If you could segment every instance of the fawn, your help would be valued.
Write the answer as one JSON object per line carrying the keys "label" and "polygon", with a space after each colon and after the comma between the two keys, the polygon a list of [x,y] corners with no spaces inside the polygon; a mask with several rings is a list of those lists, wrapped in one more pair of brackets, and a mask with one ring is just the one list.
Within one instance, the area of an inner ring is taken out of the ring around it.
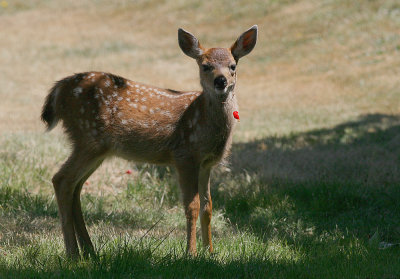
{"label": "fawn", "polygon": [[80,195],[83,184],[107,157],[117,156],[138,162],[172,165],[177,169],[180,187],[183,193],[183,201],[187,223],[187,253],[196,254],[196,222],[200,213],[202,239],[204,246],[213,251],[210,223],[212,212],[212,204],[210,192],[210,169],[223,159],[230,150],[232,130],[235,124],[233,113],[238,108],[234,91],[236,80],[236,66],[240,58],[251,52],[256,43],[258,29],[255,25],[242,34],[230,48],[203,48],[195,36],[182,29],[177,30],[179,45],[183,52],[197,61],[200,73],[201,92],[181,92],[137,83],[109,73],[95,72],[80,73],[65,78],[55,83],[45,101],[41,116],[49,131],[61,120],[72,145],[72,153],[52,179],[59,211],[66,252],[69,257],[79,257],[78,243],[83,255],[95,254],[82,214],[80,199]]}

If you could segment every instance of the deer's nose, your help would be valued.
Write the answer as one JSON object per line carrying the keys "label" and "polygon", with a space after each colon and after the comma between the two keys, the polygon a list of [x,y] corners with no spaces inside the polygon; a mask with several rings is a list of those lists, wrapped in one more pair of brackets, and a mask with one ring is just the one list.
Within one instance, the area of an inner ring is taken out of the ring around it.
{"label": "deer's nose", "polygon": [[223,76],[222,75],[217,77],[216,77],[214,81],[214,85],[216,89],[221,90],[225,89],[225,88],[227,85],[227,79]]}

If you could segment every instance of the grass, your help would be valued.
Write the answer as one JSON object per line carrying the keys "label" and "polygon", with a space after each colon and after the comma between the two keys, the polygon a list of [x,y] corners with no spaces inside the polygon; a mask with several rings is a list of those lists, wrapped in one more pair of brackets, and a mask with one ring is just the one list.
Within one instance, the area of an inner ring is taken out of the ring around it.
{"label": "grass", "polygon": [[[49,135],[18,137],[8,141],[3,139],[2,165],[3,181],[0,189],[1,219],[0,230],[2,234],[0,249],[4,256],[0,260],[0,276],[6,278],[25,277],[44,278],[58,276],[65,278],[153,277],[174,278],[178,277],[253,278],[273,277],[280,278],[396,278],[400,269],[393,259],[399,256],[400,251],[395,247],[382,251],[368,241],[377,230],[380,242],[398,243],[400,239],[399,209],[400,187],[395,163],[399,160],[395,139],[399,132],[398,118],[375,115],[339,127],[246,143],[234,143],[231,170],[215,170],[213,193],[214,213],[213,226],[216,254],[211,256],[199,246],[199,257],[188,257],[185,253],[185,223],[174,176],[170,169],[144,165],[135,168],[134,175],[124,175],[114,191],[107,194],[91,192],[90,186],[98,179],[104,183],[102,188],[111,189],[116,181],[95,176],[88,186],[89,190],[82,198],[85,217],[99,253],[99,258],[72,262],[65,259],[55,203],[50,184],[42,177],[50,177],[51,167],[40,164],[46,154],[58,149],[59,141],[48,140]],[[331,154],[333,150],[353,156],[354,162],[339,162],[342,158],[332,158],[320,163],[333,166],[317,168],[318,162],[308,162],[314,170],[310,177],[298,176],[298,172],[304,171],[304,151],[320,159],[319,152]],[[257,168],[242,169],[240,157],[256,159],[259,155],[267,164],[275,161],[278,151],[282,166],[291,168],[292,172],[261,173]],[[378,167],[383,176],[367,179],[376,172],[373,160],[390,160],[389,151],[396,153],[394,161]],[[30,184],[48,184],[42,189],[32,192]],[[294,167],[284,160],[287,156],[300,164]],[[108,163],[121,169],[124,162],[112,161]],[[17,157],[27,158],[26,153],[32,153],[26,161]],[[248,153],[256,151],[259,147],[258,155]]]}
{"label": "grass", "polygon": [[[192,1],[68,1],[8,1],[0,4],[1,41],[0,66],[0,235],[0,278],[345,278],[400,278],[399,246],[379,250],[379,243],[400,243],[400,164],[399,47],[400,7],[396,0],[354,1],[337,0],[263,1],[221,1],[217,3]],[[50,179],[69,154],[69,147],[59,128],[47,135],[39,118],[44,96],[54,81],[75,72],[90,70],[105,70],[136,80],[169,88],[188,90],[199,88],[195,63],[183,56],[176,43],[176,29],[182,27],[196,34],[205,46],[229,46],[238,35],[253,24],[258,24],[260,29],[259,41],[254,51],[239,63],[238,91],[241,119],[235,134],[230,164],[215,169],[212,176],[213,217],[212,226],[216,254],[209,255],[198,242],[199,255],[191,258],[185,254],[185,220],[174,171],[168,168],[134,164],[116,159],[107,160],[89,179],[82,194],[83,212],[99,257],[72,261],[65,257],[57,209]],[[134,170],[130,176],[124,172],[128,169]]]}

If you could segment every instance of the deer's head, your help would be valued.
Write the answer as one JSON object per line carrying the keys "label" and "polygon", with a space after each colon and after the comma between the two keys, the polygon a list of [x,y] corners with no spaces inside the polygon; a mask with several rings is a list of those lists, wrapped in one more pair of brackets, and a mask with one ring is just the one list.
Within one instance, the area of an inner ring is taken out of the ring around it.
{"label": "deer's head", "polygon": [[236,67],[240,58],[250,53],[256,44],[258,28],[254,25],[240,36],[230,48],[211,48],[207,49],[202,47],[197,38],[192,34],[182,29],[178,29],[178,39],[180,47],[185,54],[195,59],[199,65],[200,77],[200,82],[204,91],[209,93],[223,100],[227,98],[230,92],[232,92],[236,83]]}

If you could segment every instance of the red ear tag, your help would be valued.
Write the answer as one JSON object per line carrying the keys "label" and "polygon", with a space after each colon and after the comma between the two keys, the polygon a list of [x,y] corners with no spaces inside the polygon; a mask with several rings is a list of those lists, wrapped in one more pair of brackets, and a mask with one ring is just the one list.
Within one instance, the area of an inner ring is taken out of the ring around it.
{"label": "red ear tag", "polygon": [[238,120],[239,123],[240,121],[239,115],[238,111],[234,111],[233,114],[234,118]]}

